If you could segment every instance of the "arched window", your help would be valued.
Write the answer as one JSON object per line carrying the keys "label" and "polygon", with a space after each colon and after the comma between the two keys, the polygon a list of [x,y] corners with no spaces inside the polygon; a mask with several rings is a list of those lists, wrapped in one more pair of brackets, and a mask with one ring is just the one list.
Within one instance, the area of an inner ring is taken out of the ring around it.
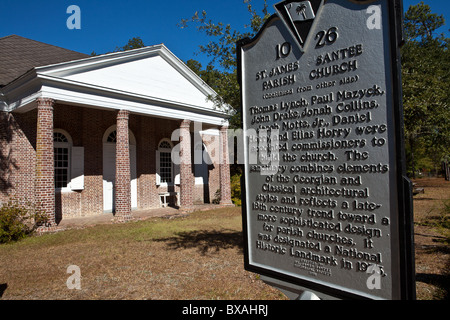
{"label": "arched window", "polygon": [[60,132],[54,132],[54,142],[63,143],[68,143],[69,141],[67,137],[66,137],[64,133]]}
{"label": "arched window", "polygon": [[70,180],[71,156],[71,150],[72,142],[68,133],[62,130],[55,130],[53,135],[54,147],[54,178],[55,188],[66,188]]}
{"label": "arched window", "polygon": [[[103,143],[117,143],[117,134],[116,125],[112,125],[106,130],[103,136]],[[129,132],[129,144],[132,145],[136,145],[136,139],[132,131],[130,129]]]}
{"label": "arched window", "polygon": [[173,165],[171,157],[172,147],[170,140],[164,139],[159,142],[157,153],[157,184],[172,184],[174,181],[174,174]]}
{"label": "arched window", "polygon": [[164,140],[159,144],[159,149],[170,149],[171,151],[172,147],[172,146],[168,141]]}
{"label": "arched window", "polygon": [[113,131],[108,135],[107,140],[106,142],[115,143],[117,142],[117,131],[115,130]]}

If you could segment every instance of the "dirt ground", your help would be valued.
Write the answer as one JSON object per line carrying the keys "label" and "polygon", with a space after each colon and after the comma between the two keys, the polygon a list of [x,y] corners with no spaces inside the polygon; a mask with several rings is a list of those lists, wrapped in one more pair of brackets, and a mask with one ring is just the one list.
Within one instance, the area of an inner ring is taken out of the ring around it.
{"label": "dirt ground", "polygon": [[[240,208],[225,208],[212,211],[196,212],[180,217],[151,218],[147,220],[122,224],[106,224],[69,230],[26,239],[17,243],[0,246],[0,298],[6,300],[222,300],[277,300],[285,298],[280,292],[263,283],[256,274],[244,271]],[[80,290],[68,290],[67,284],[70,274],[66,271],[70,265],[79,266],[81,275]]]}
{"label": "dirt ground", "polygon": [[445,209],[445,205],[450,206],[450,182],[440,178],[425,178],[415,180],[416,188],[423,188],[424,192],[414,196],[414,229],[416,269],[416,285],[417,299],[424,300],[448,300],[450,288],[450,236],[449,225],[450,219],[449,212],[449,208]]}
{"label": "dirt ground", "polygon": [[[256,274],[245,271],[243,265],[243,254],[241,208],[237,207],[203,212],[196,212],[183,216],[152,218],[142,221],[116,225],[110,223],[70,230],[26,239],[16,243],[0,246],[0,299],[11,300],[23,299],[28,300],[108,300],[115,299],[138,300],[142,299],[167,300],[282,300],[287,298],[277,290],[263,283]],[[450,281],[449,213],[444,204],[450,205],[450,182],[439,179],[420,179],[415,182],[417,187],[424,188],[424,193],[414,196],[414,205],[417,295],[418,300],[449,300]],[[81,271],[81,290],[68,290],[67,283],[69,275],[66,269],[71,265],[78,265]]]}

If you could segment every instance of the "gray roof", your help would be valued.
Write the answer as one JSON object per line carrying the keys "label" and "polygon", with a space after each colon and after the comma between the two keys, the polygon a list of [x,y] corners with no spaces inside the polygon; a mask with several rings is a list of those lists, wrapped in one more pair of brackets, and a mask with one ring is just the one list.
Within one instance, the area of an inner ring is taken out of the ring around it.
{"label": "gray roof", "polygon": [[47,44],[15,35],[0,38],[0,88],[4,86],[23,75],[27,72],[36,67],[48,65],[75,60],[81,59],[89,57],[89,55],[84,54]]}

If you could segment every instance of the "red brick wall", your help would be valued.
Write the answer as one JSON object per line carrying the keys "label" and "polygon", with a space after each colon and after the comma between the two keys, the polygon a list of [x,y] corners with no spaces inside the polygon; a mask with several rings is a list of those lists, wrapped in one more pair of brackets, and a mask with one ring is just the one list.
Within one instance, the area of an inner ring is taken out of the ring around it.
{"label": "red brick wall", "polygon": [[64,216],[64,218],[77,217],[82,216],[82,201],[81,192],[61,192],[57,191],[55,194],[55,209],[56,221],[60,221]]}
{"label": "red brick wall", "polygon": [[7,202],[9,198],[14,198],[24,202],[26,201],[35,202],[35,161],[36,131],[37,113],[35,109],[25,114],[5,113],[0,113],[0,202]]}
{"label": "red brick wall", "polygon": [[[173,131],[179,128],[179,122],[174,120],[150,118],[151,117],[134,116],[136,119],[136,125],[131,126],[131,130],[135,133],[137,142],[137,164],[138,186],[138,207],[141,209],[155,208],[160,206],[158,193],[163,192],[172,191],[179,192],[179,186],[169,187],[156,185],[156,152],[159,142],[163,139],[170,139]],[[172,142],[175,145],[179,142]]]}
{"label": "red brick wall", "polygon": [[[87,109],[81,108],[58,104],[55,104],[54,109],[54,129],[64,129],[69,135],[73,142],[73,147],[78,147],[83,146],[83,134],[81,133],[84,113]],[[83,209],[85,202],[82,200],[86,193],[77,191],[78,192],[59,192],[61,191],[55,193],[55,213],[57,221],[61,220],[64,216],[65,218],[81,216],[83,213]],[[103,211],[96,211],[101,213]]]}
{"label": "red brick wall", "polygon": [[[84,147],[84,190],[80,191],[57,193],[55,197],[55,207],[56,217],[66,217],[83,216],[103,214],[103,136],[108,128],[117,123],[117,111],[110,111],[55,104],[53,112],[53,129],[63,129],[69,134],[75,147]],[[0,202],[5,202],[9,197],[26,198],[31,201],[35,201],[36,143],[37,117],[37,109],[22,114],[12,113],[0,113]],[[173,131],[180,128],[180,121],[161,119],[135,115],[129,115],[129,128],[136,138],[137,147],[138,209],[159,208],[159,192],[167,191],[167,187],[156,186],[156,152],[159,142],[165,138],[170,139]],[[210,203],[214,199],[216,191],[220,188],[220,178],[218,161],[209,166],[209,197]],[[218,159],[218,148],[212,145],[218,144],[219,136],[204,136],[203,139],[212,159]],[[193,200],[203,201],[203,185],[191,188]],[[180,191],[179,186],[169,187],[171,191]],[[173,146],[177,145],[180,141],[173,141]]]}
{"label": "red brick wall", "polygon": [[80,108],[70,107],[82,113],[82,117],[81,122],[77,124],[81,129],[77,134],[82,136],[82,142],[81,146],[85,148],[84,153],[84,179],[85,189],[81,192],[82,210],[82,216],[103,214],[103,136],[106,130],[112,125],[116,124],[116,118],[117,112],[85,108]]}
{"label": "red brick wall", "polygon": [[150,161],[151,157],[155,157],[156,139],[148,139],[147,137],[155,137],[155,131],[154,124],[151,118],[143,117],[137,117],[131,116],[136,119],[135,124],[131,129],[134,133],[136,137],[137,146],[137,165],[138,187],[138,208],[143,209],[159,206],[159,201],[157,198],[155,169],[156,171],[155,161]]}

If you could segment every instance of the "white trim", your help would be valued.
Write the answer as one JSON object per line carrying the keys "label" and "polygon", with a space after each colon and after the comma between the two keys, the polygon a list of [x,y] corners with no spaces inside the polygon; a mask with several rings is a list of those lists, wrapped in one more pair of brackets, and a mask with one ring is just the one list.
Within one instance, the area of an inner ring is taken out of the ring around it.
{"label": "white trim", "polygon": [[38,74],[38,78],[44,80],[43,84],[48,86],[42,88],[52,88],[51,84],[54,84],[56,88],[56,84],[62,84],[67,85],[74,88],[75,87],[96,90],[126,97],[130,98],[134,98],[151,101],[162,104],[171,104],[175,106],[179,106],[194,109],[201,111],[207,112],[213,114],[227,115],[226,112],[210,109],[205,108],[190,104],[150,96],[114,89],[109,88],[72,80],[43,75]]}
{"label": "white trim", "polygon": [[35,68],[36,72],[42,75],[53,75],[57,77],[62,77],[99,68],[103,68],[109,66],[122,63],[129,61],[142,59],[159,55],[184,76],[201,91],[206,95],[216,95],[217,93],[208,85],[194,72],[188,67],[163,44],[156,45],[132,50],[101,55],[78,60],[39,67]]}
{"label": "white trim", "polygon": [[206,129],[208,130],[204,130],[199,132],[201,136],[205,135],[216,136],[220,136],[220,131],[217,129]]}
{"label": "white trim", "polygon": [[42,91],[42,96],[66,103],[81,106],[95,107],[104,109],[127,110],[135,114],[146,115],[163,118],[184,120],[184,119],[220,126],[228,123],[226,119],[227,114],[213,110],[209,110],[191,105],[151,97],[141,96],[134,94],[128,94],[109,89],[103,91],[93,86],[87,85],[84,87],[72,88],[71,90],[63,89],[57,87],[43,86]]}
{"label": "white trim", "polygon": [[9,111],[9,106],[7,102],[6,103],[6,98],[2,92],[0,92],[0,111],[7,112]]}
{"label": "white trim", "polygon": [[[161,152],[168,153],[172,154],[171,153],[174,147],[174,146],[171,140],[167,138],[163,138],[158,142],[155,154],[156,154],[156,185],[162,187],[173,186],[177,184],[176,181],[177,177],[175,174],[175,164],[171,161],[172,165],[171,172],[171,178],[172,182],[161,182],[160,167],[160,154]],[[160,144],[163,142],[167,142],[171,145],[171,149],[165,148],[160,148]]]}
{"label": "white trim", "polygon": [[[105,132],[102,139],[103,145],[102,156],[103,170],[102,174],[103,186],[103,209],[104,213],[109,213],[115,210],[114,195],[114,182],[116,178],[115,174],[116,156],[116,143],[106,142],[107,138],[111,132],[116,130],[116,125],[111,125]],[[131,130],[129,130],[130,138],[129,154],[130,160],[130,198],[132,209],[133,210],[137,209],[138,205],[137,166],[137,159],[136,144],[133,144],[134,136]]]}
{"label": "white trim", "polygon": [[84,147],[76,147],[72,146],[71,151],[71,180],[69,184],[71,190],[75,191],[79,191],[84,190],[85,185],[84,182]]}
{"label": "white trim", "polygon": [[[53,141],[53,148],[67,148],[68,152],[68,156],[67,177],[67,183],[65,187],[55,187],[55,191],[59,191],[62,193],[67,193],[72,191],[71,185],[72,177],[72,153],[73,141],[71,136],[67,131],[62,129],[57,128],[53,130],[53,133],[61,133],[67,138],[68,142],[54,142],[54,140]],[[52,174],[55,174],[55,165],[54,168],[54,173]],[[52,138],[53,140],[53,136],[52,134]]]}
{"label": "white trim", "polygon": [[67,76],[141,59],[158,56],[164,60],[204,95],[206,100],[208,96],[218,94],[210,87],[166,47],[161,44],[153,46],[122,52],[114,53],[46,66],[38,67],[29,71],[0,90],[0,109],[4,111],[25,112],[35,107],[34,100],[39,97],[51,98],[60,103],[106,109],[124,109],[136,114],[147,115],[164,118],[196,121],[213,125],[227,125],[229,116],[228,112],[176,101],[94,85],[66,79]]}

